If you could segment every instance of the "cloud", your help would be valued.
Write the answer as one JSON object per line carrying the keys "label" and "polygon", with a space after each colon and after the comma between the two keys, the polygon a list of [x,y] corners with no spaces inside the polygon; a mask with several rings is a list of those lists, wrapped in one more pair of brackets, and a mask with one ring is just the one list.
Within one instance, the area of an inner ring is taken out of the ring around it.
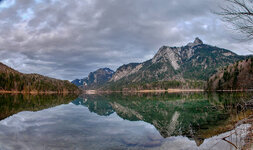
{"label": "cloud", "polygon": [[89,72],[93,71],[101,67],[108,67],[115,69],[123,64],[131,62],[138,62],[146,60],[152,57],[161,45],[178,46],[184,45],[191,41],[197,36],[201,38],[206,43],[230,49],[240,54],[246,54],[252,47],[250,41],[239,41],[235,39],[240,35],[228,29],[218,16],[214,15],[211,11],[217,9],[218,4],[218,0],[192,0],[190,3],[186,0],[140,0],[136,1],[114,0],[107,0],[103,1],[97,0],[33,0],[5,0],[0,5],[0,51],[1,55],[0,60],[10,66],[24,73],[38,73],[52,77],[70,80],[87,76]]}

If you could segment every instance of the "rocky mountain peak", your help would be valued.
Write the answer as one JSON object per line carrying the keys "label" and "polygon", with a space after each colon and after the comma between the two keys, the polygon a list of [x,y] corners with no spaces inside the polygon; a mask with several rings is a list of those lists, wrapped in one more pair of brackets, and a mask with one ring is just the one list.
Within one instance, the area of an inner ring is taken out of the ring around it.
{"label": "rocky mountain peak", "polygon": [[203,44],[202,40],[201,40],[197,37],[196,37],[193,43],[189,43],[187,46],[179,47],[174,47],[162,46],[153,58],[152,61],[153,64],[159,62],[170,62],[170,63],[174,69],[174,70],[178,70],[179,69],[182,62],[182,60],[186,60],[190,58],[194,55],[194,49],[193,47],[198,45],[202,45]]}
{"label": "rocky mountain peak", "polygon": [[193,43],[189,43],[186,45],[191,47],[203,44],[203,41],[197,37],[196,37]]}
{"label": "rocky mountain peak", "polygon": [[194,41],[194,44],[201,45],[199,44],[203,44],[202,40],[200,40],[197,36]]}

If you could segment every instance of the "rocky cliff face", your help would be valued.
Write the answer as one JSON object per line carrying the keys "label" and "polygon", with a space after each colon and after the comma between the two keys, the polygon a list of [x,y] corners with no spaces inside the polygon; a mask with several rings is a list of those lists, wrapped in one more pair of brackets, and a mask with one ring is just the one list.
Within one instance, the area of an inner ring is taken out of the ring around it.
{"label": "rocky cliff face", "polygon": [[193,80],[201,80],[205,81],[220,68],[235,62],[236,61],[241,60],[245,58],[244,56],[240,56],[228,50],[205,44],[198,38],[196,38],[193,43],[190,43],[185,46],[180,47],[176,47],[162,46],[158,51],[153,58],[149,60],[142,63],[133,63],[121,66],[117,70],[108,84],[148,83],[156,81],[161,81],[176,80],[184,82],[186,79]]}
{"label": "rocky cliff face", "polygon": [[118,68],[114,75],[113,76],[110,81],[115,82],[134,73],[136,73],[142,66],[142,64],[138,63],[129,63],[131,64],[124,65]]}
{"label": "rocky cliff face", "polygon": [[172,66],[174,70],[178,70],[180,67],[181,58],[180,57],[181,48],[172,47],[168,47],[164,46],[162,47],[161,47],[157,53],[152,59],[152,64],[159,63],[165,63],[169,62]]}
{"label": "rocky cliff face", "polygon": [[253,89],[253,58],[249,58],[242,61],[237,62],[226,67],[222,69],[211,77],[210,78],[207,83],[207,85],[206,89],[209,90],[213,91],[218,90],[242,90]]}
{"label": "rocky cliff face", "polygon": [[80,86],[84,88],[93,87],[99,86],[104,84],[111,79],[113,74],[114,74],[114,71],[108,68],[101,68],[93,72],[89,73],[88,77],[86,77],[82,79],[76,79],[72,81],[73,85],[74,83],[75,85],[80,87]]}

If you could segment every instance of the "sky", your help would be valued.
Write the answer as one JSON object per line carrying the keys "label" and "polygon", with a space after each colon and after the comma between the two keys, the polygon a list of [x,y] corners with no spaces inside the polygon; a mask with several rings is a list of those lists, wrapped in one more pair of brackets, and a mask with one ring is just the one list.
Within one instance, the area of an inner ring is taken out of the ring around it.
{"label": "sky", "polygon": [[221,17],[212,12],[218,11],[220,6],[224,3],[223,0],[115,0],[0,0],[0,62],[5,64],[23,73],[36,73],[55,78],[67,80],[72,80],[78,78],[83,78],[96,69],[101,68],[108,67],[115,70],[120,66],[132,62],[141,62],[152,58],[161,46],[183,46],[192,41],[198,36],[204,43],[228,49],[238,54],[242,55],[251,54],[250,50],[253,50],[253,41],[241,40],[242,35],[232,29],[230,25],[221,21]]}

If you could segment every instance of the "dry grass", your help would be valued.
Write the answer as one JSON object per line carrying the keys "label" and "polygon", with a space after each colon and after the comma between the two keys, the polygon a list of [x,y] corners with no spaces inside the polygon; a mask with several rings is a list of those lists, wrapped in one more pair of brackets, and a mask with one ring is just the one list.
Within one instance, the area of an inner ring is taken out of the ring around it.
{"label": "dry grass", "polygon": [[248,133],[244,140],[245,144],[243,148],[243,150],[252,150],[253,148],[253,116],[251,116],[245,120],[244,123],[249,124],[251,124],[251,126],[248,130]]}

